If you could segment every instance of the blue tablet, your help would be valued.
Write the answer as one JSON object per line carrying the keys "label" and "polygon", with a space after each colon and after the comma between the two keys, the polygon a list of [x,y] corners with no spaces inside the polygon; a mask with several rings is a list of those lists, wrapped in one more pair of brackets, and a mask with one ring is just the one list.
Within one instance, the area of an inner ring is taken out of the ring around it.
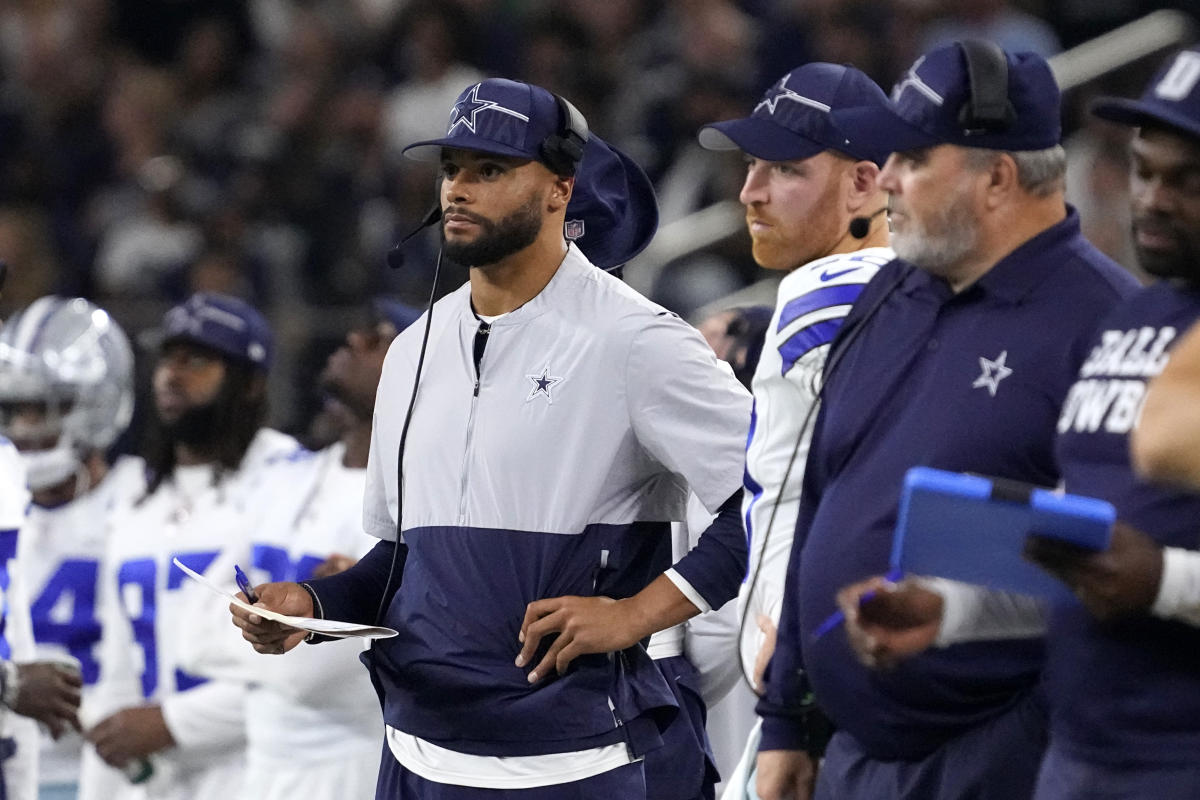
{"label": "blue tablet", "polygon": [[1067,586],[1021,556],[1026,537],[1033,532],[1099,551],[1107,548],[1116,513],[1112,504],[1095,498],[1066,494],[1014,481],[920,467],[909,469],[904,479],[890,565],[906,574],[944,577],[1001,590],[1056,599],[1072,596]]}

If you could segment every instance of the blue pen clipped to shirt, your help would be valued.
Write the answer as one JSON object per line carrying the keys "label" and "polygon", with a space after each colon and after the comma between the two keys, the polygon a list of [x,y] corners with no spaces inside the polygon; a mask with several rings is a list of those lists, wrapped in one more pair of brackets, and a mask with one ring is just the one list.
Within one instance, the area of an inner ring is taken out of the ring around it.
{"label": "blue pen clipped to shirt", "polygon": [[252,605],[258,603],[259,599],[252,587],[248,578],[240,567],[235,564],[234,567],[236,583],[241,591],[247,598],[247,602]]}
{"label": "blue pen clipped to shirt", "polygon": [[[845,621],[845,613],[839,608],[823,621],[811,634],[811,640],[816,641]],[[903,572],[898,568],[892,568],[883,578],[890,583],[895,583],[903,579]],[[877,591],[873,590],[864,594],[859,600],[859,608],[877,595]]]}

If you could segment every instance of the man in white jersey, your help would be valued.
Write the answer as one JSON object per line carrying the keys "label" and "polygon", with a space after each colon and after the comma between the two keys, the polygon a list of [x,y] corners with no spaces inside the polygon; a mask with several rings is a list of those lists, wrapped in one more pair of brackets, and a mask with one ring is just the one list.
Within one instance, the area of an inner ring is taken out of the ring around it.
{"label": "man in white jersey", "polygon": [[[99,568],[105,547],[104,517],[120,497],[130,498],[142,488],[143,470],[139,459],[123,458],[110,468],[105,452],[126,429],[133,410],[133,353],[123,332],[107,313],[81,298],[44,297],[7,321],[0,333],[0,428],[19,449],[33,501],[19,539],[18,563],[30,591],[32,622],[38,657],[77,664],[83,682],[84,716],[88,697],[99,676],[100,624],[95,600]],[[39,767],[39,798],[57,800],[76,797],[82,740],[74,732],[53,739],[49,730],[43,736]]]}
{"label": "man in white jersey", "polygon": [[[394,798],[645,798],[641,757],[655,746],[677,706],[668,686],[639,643],[645,637],[733,597],[744,566],[744,540],[736,514],[749,398],[692,328],[593,265],[564,238],[565,214],[588,133],[580,113],[542,88],[497,78],[469,87],[458,97],[445,137],[409,149],[440,160],[445,255],[471,267],[469,283],[434,305],[426,325],[419,322],[395,340],[385,363],[373,432],[364,515],[366,530],[384,540],[354,567],[336,576],[302,584],[274,583],[258,588],[265,606],[340,619],[382,619],[400,635],[374,644],[370,660],[384,699],[387,740],[376,797]],[[688,556],[671,566],[669,523],[683,518],[690,491],[719,517]],[[284,652],[305,634],[237,612],[234,620],[260,652]],[[417,385],[411,420],[405,415]]]}
{"label": "man in white jersey", "polygon": [[[739,596],[741,623],[738,639],[742,668],[758,688],[779,617],[813,415],[829,345],[863,286],[895,255],[887,246],[886,196],[874,183],[885,154],[858,144],[831,119],[831,111],[886,103],[886,94],[865,75],[852,67],[810,62],[788,73],[769,89],[750,117],[711,124],[700,130],[700,144],[714,150],[741,149],[747,160],[747,175],[741,192],[756,263],[765,268],[787,272],[780,285],[775,310],[752,383],[755,407],[747,449],[743,517],[750,545],[750,569]],[[725,797],[743,797],[757,748],[757,735],[752,736],[737,777],[730,780]]]}
{"label": "man in white jersey", "polygon": [[[202,642],[221,653],[226,626],[211,606],[211,597],[171,564],[174,557],[200,573],[208,572],[226,549],[244,549],[262,504],[259,490],[267,463],[296,451],[295,440],[265,427],[267,373],[271,361],[272,339],[266,320],[246,303],[231,297],[200,292],[167,313],[163,322],[164,340],[153,375],[155,437],[147,448],[148,488],[139,498],[114,510],[107,518],[111,529],[101,581],[102,655],[103,672],[95,692],[95,723],[86,733],[95,750],[86,750],[80,797],[110,799],[113,779],[88,754],[94,754],[141,785],[147,798],[226,799],[241,784],[245,739],[245,686],[242,681],[200,678],[181,667],[189,643]],[[233,586],[233,573],[211,576],[216,581]]]}
{"label": "man in white jersey", "polygon": [[[393,301],[376,300],[371,320],[349,332],[343,345],[329,357],[318,381],[325,398],[321,427],[339,435],[337,442],[316,452],[302,451],[267,468],[261,487],[261,513],[244,548],[231,548],[210,568],[217,576],[232,574],[234,562],[241,564],[254,582],[307,579],[340,572],[369,551],[375,541],[362,531],[362,503],[375,399],[384,358],[392,339],[420,313]],[[230,666],[215,664],[211,646],[202,642],[184,659],[211,678],[231,673],[250,684],[246,699],[246,776],[238,796],[247,800],[283,800],[302,796],[314,800],[366,800],[373,797],[383,725],[378,698],[361,660],[362,640],[350,639],[307,648],[287,659],[261,659],[238,638]]]}

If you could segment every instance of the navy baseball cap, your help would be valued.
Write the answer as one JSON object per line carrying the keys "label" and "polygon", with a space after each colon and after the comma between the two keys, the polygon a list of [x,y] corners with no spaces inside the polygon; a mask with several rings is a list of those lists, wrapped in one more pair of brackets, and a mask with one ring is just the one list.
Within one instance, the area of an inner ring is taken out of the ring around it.
{"label": "navy baseball cap", "polygon": [[658,229],[659,211],[653,186],[641,167],[627,155],[593,134],[585,147],[584,156],[577,173],[573,193],[566,211],[564,230],[565,237],[574,242],[594,265],[609,270],[625,264],[647,247]]}
{"label": "navy baseball cap", "polygon": [[[494,78],[470,86],[461,93],[452,107],[446,135],[441,138],[421,141],[406,146],[402,152],[414,160],[432,162],[440,161],[442,148],[454,148],[539,161],[555,170],[555,165],[547,161],[544,143],[558,134],[568,122],[562,119],[564,112],[555,96],[544,88],[523,82]],[[583,139],[587,139],[586,124],[579,114]]]}
{"label": "navy baseball cap", "polygon": [[739,149],[752,156],[769,161],[803,160],[825,150],[834,150],[859,160],[867,160],[882,164],[890,150],[868,144],[837,123],[831,114],[837,110],[863,106],[878,107],[887,106],[887,95],[869,78],[855,67],[815,62],[793,69],[767,90],[750,117],[708,124],[699,131],[698,140],[703,147],[713,150]]}
{"label": "navy baseball cap", "polygon": [[1200,46],[1177,53],[1164,64],[1139,99],[1101,98],[1093,103],[1090,111],[1099,118],[1134,126],[1143,126],[1156,123],[1180,130],[1192,137],[1200,137]]}
{"label": "navy baseball cap", "polygon": [[201,292],[193,295],[184,302],[168,311],[164,317],[162,327],[163,345],[180,341],[204,345],[231,358],[265,370],[270,367],[273,355],[273,338],[269,325],[261,313],[240,299],[222,294]]}
{"label": "navy baseball cap", "polygon": [[[1061,139],[1060,90],[1046,60],[1034,53],[1010,53],[1000,50],[1007,64],[1007,121],[993,129],[978,127],[971,123],[965,111],[971,105],[972,85],[963,43],[956,43],[933,50],[919,58],[894,87],[890,103],[882,108],[859,108],[833,113],[837,123],[864,141],[892,152],[902,152],[944,144],[1016,152],[1048,149],[1059,144]],[[995,47],[989,43],[978,42],[976,46]]]}

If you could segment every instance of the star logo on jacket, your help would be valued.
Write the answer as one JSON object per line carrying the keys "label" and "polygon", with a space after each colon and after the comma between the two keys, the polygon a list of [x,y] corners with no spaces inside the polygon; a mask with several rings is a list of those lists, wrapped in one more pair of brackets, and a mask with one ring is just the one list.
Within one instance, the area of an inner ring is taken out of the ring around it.
{"label": "star logo on jacket", "polygon": [[529,121],[528,116],[500,105],[493,101],[479,98],[478,93],[481,84],[476,84],[467,95],[460,100],[453,106],[450,125],[446,135],[451,134],[460,123],[472,133],[476,133],[476,117],[480,112],[490,110],[509,115],[525,122]]}
{"label": "star logo on jacket", "polygon": [[1001,381],[1013,373],[1012,369],[1006,365],[1007,351],[1002,351],[996,359],[979,358],[982,371],[972,384],[972,388],[986,388],[991,396],[996,396]]}
{"label": "star logo on jacket", "polygon": [[547,403],[553,404],[554,399],[552,391],[556,385],[565,379],[560,376],[552,376],[548,365],[538,374],[528,374],[524,377],[530,380],[533,384],[526,398],[526,402],[530,401],[539,396],[544,396]]}

